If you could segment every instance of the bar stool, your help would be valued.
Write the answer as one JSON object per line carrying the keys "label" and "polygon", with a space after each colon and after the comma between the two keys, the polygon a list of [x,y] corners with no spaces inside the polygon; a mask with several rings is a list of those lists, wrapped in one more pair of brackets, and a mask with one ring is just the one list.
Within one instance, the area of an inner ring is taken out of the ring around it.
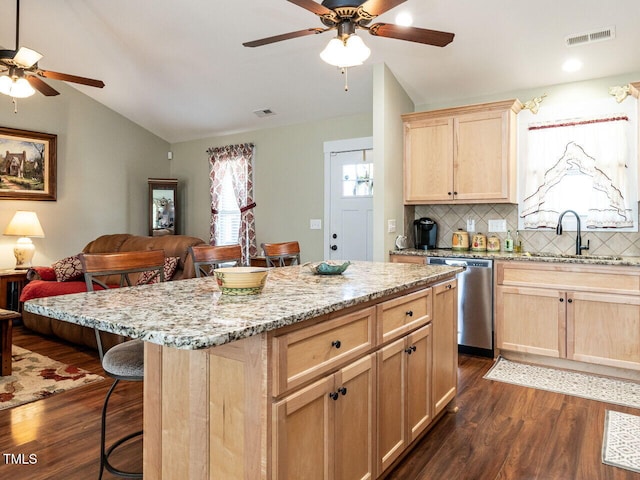
{"label": "bar stool", "polygon": [[300,264],[300,247],[298,241],[289,241],[291,242],[273,243],[262,243],[261,247],[264,253],[267,267],[284,267],[284,266]]}
{"label": "bar stool", "polygon": [[[120,470],[109,463],[109,457],[114,450],[126,442],[143,434],[142,430],[132,433],[118,440],[106,449],[106,420],[108,403],[112,393],[121,380],[139,382],[144,380],[144,343],[139,340],[132,340],[116,345],[104,353],[100,333],[96,327],[95,331],[99,354],[103,368],[106,374],[113,378],[114,382],[107,393],[103,406],[101,417],[100,471],[98,480],[102,479],[105,468],[114,475],[126,478],[142,478],[142,472],[132,472]],[[132,286],[130,274],[138,274],[138,279],[136,285],[146,284],[157,281],[164,281],[164,250],[158,250],[103,254],[81,254],[80,256],[88,292],[96,291],[96,286],[100,289],[109,289],[108,281],[117,278],[119,287]]]}
{"label": "bar stool", "polygon": [[232,263],[236,266],[241,265],[242,250],[240,245],[227,245],[221,246],[201,245],[199,246],[190,246],[188,249],[193,259],[196,275],[196,277],[210,276],[214,268],[219,268],[221,264]]}

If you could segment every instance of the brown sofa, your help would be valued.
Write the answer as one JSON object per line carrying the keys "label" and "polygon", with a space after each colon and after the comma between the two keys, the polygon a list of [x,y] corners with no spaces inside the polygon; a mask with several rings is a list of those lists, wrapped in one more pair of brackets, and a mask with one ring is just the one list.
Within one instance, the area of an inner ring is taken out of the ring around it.
{"label": "brown sofa", "polygon": [[[181,235],[176,235],[157,237],[136,236],[128,234],[112,234],[101,236],[87,244],[81,252],[86,253],[109,253],[160,249],[164,250],[166,257],[179,257],[178,265],[170,280],[179,280],[195,277],[194,263],[188,253],[188,247],[206,243],[199,238]],[[24,311],[22,317],[24,325],[28,328],[42,334],[57,337],[76,344],[97,348],[94,330],[90,328],[42,316]],[[38,279],[37,268],[31,273],[37,277],[28,283],[22,290],[21,301],[49,296],[86,291],[86,286],[83,278],[74,281],[60,282],[53,280],[47,280],[45,275]],[[108,347],[123,340],[120,336],[106,333],[102,333],[103,344]]]}

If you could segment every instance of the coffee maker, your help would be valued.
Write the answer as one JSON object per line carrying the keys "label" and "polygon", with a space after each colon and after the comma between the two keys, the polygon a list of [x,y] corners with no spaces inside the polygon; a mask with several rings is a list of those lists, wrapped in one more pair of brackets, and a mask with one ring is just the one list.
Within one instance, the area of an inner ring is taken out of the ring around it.
{"label": "coffee maker", "polygon": [[437,234],[437,223],[429,217],[423,217],[414,221],[414,227],[415,249],[427,250],[436,248]]}

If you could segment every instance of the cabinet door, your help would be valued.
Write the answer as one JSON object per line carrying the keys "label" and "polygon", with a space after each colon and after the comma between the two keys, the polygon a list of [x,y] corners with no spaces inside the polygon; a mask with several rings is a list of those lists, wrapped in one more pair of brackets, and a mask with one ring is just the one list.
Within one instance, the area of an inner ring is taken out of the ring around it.
{"label": "cabinet door", "polygon": [[496,316],[497,344],[499,349],[563,358],[566,356],[566,332],[565,293],[551,289],[497,286],[496,291]]}
{"label": "cabinet door", "polygon": [[377,429],[378,433],[377,440],[377,453],[378,473],[387,469],[406,447],[406,413],[405,409],[406,401],[406,355],[405,351],[406,339],[402,338],[388,345],[377,352],[378,387]]}
{"label": "cabinet door", "polygon": [[455,148],[454,155],[454,183],[455,199],[459,201],[470,200],[503,201],[510,200],[509,192],[510,156],[508,137],[508,113],[504,111],[490,111],[456,116],[454,123]]}
{"label": "cabinet door", "polygon": [[328,395],[334,391],[334,377],[329,376],[287,397],[274,405],[273,410],[273,466],[274,478],[280,480],[297,480],[301,479],[326,480],[333,477],[331,473],[333,462],[331,445],[333,432],[331,426],[333,422],[332,398]]}
{"label": "cabinet door", "polygon": [[575,292],[567,294],[567,358],[580,361],[629,369],[640,370],[640,298],[633,296]]}
{"label": "cabinet door", "polygon": [[408,439],[407,444],[415,440],[431,421],[431,405],[432,401],[431,390],[432,327],[430,323],[409,335],[404,349],[407,375],[407,401],[406,403],[408,428],[407,426]]}
{"label": "cabinet door", "polygon": [[405,124],[404,189],[405,203],[411,203],[418,204],[433,201],[453,200],[453,119],[448,117],[428,120],[418,120]]}
{"label": "cabinet door", "polygon": [[456,395],[457,387],[458,354],[457,347],[457,298],[458,292],[456,279],[436,285],[432,288],[433,292],[433,350],[432,363],[433,385],[433,416],[437,415]]}
{"label": "cabinet door", "polygon": [[363,480],[375,478],[373,455],[374,436],[374,391],[375,355],[371,354],[360,360],[353,363],[336,373],[335,385],[338,396],[333,403],[335,410],[335,479],[346,480]]}

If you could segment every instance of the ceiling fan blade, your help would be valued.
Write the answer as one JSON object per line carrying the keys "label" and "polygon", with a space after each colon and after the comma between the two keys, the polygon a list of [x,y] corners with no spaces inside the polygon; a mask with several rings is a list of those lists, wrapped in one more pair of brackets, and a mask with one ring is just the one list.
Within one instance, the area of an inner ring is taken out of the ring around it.
{"label": "ceiling fan blade", "polygon": [[37,90],[41,93],[46,96],[54,96],[59,95],[59,92],[50,86],[38,77],[33,75],[26,76],[27,80],[32,87]]}
{"label": "ceiling fan blade", "polygon": [[366,0],[359,8],[373,17],[380,15],[385,12],[392,9],[401,4],[407,0]]}
{"label": "ceiling fan blade", "polygon": [[287,0],[319,16],[335,16],[335,12],[334,12],[323,5],[312,0]]}
{"label": "ceiling fan blade", "polygon": [[256,47],[277,42],[309,35],[322,33],[330,29],[314,28],[306,29],[288,33],[265,38],[253,41],[242,43],[246,47]]}
{"label": "ceiling fan blade", "polygon": [[106,85],[100,80],[92,79],[73,75],[50,71],[44,70],[38,70],[37,74],[46,78],[47,78],[81,84],[99,88],[102,88]]}
{"label": "ceiling fan blade", "polygon": [[436,46],[443,47],[451,43],[455,35],[451,33],[414,27],[408,27],[382,23],[378,23],[370,26],[368,30],[372,35],[426,44]]}
{"label": "ceiling fan blade", "polygon": [[43,56],[40,53],[28,48],[24,47],[20,47],[13,59],[14,63],[24,68],[29,68],[36,64]]}

